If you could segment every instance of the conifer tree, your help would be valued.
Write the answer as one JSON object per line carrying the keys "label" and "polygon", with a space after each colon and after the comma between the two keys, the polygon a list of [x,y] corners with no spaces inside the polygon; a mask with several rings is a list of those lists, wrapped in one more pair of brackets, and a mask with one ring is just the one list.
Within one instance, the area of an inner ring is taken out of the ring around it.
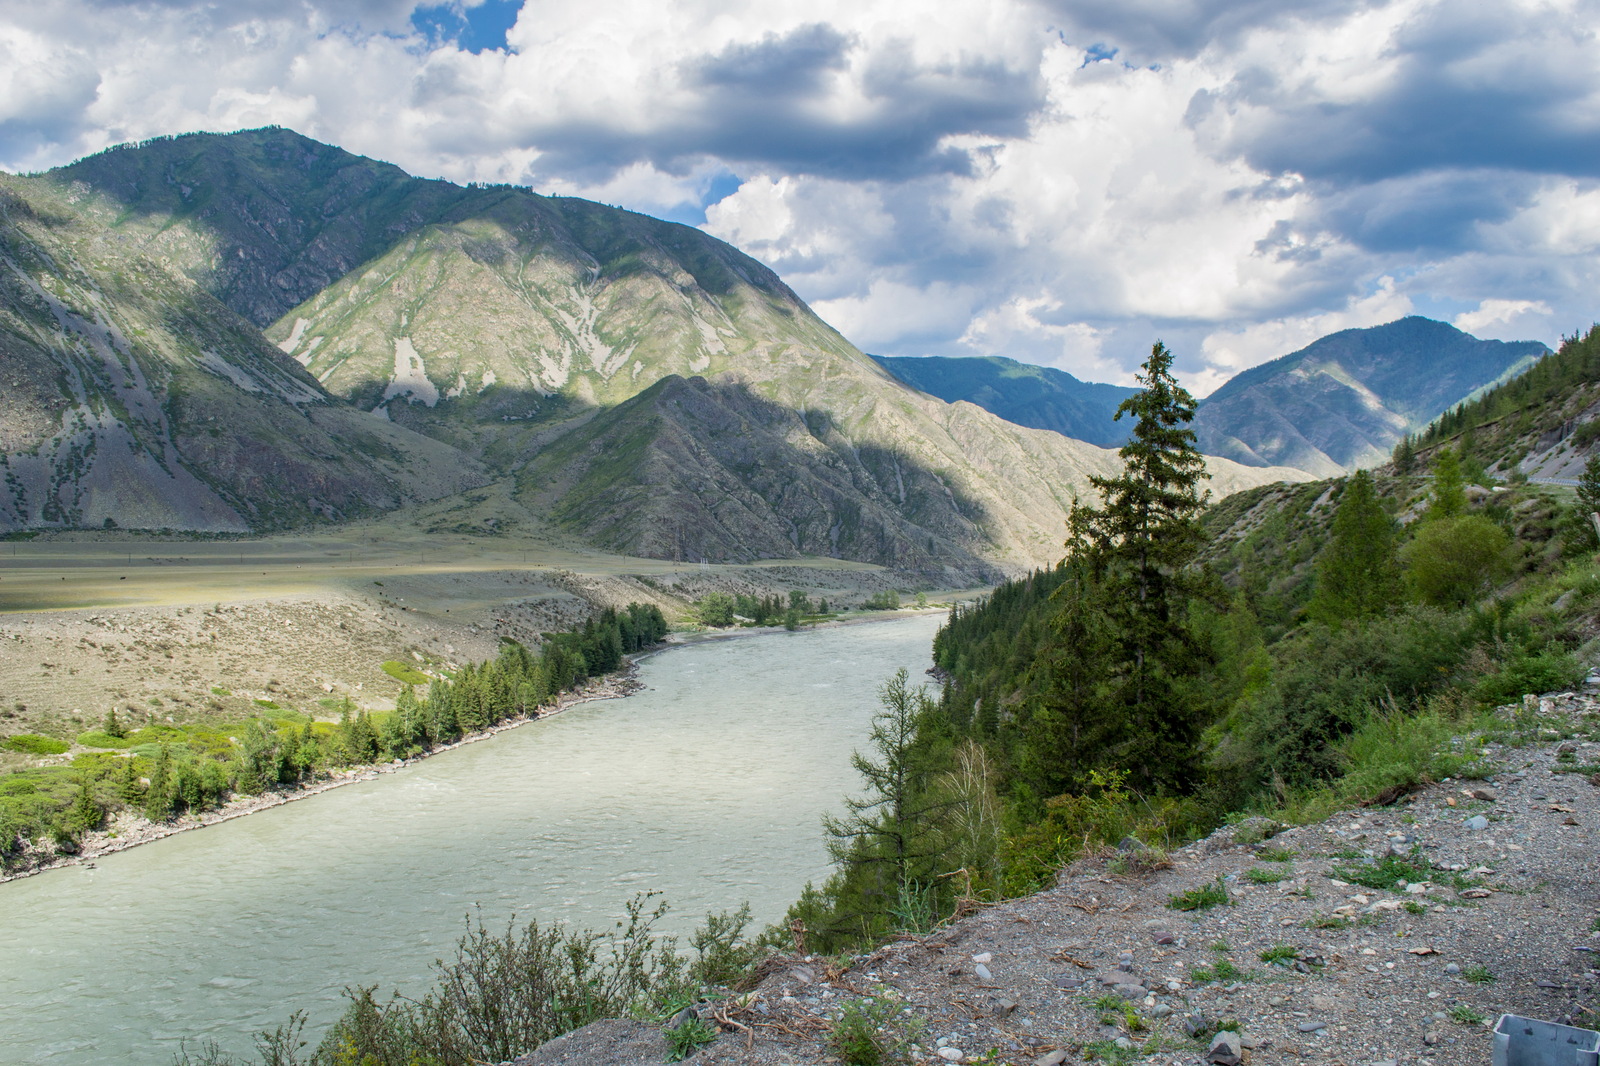
{"label": "conifer tree", "polygon": [[[1081,654],[1063,640],[1056,668],[1083,675],[1070,683],[1075,693],[1093,693],[1094,709],[1081,705],[1081,696],[1055,710],[1072,718],[1095,713],[1099,751],[1034,752],[1035,765],[1052,756],[1074,761],[1066,775],[1079,777],[1093,768],[1114,765],[1128,771],[1136,787],[1180,784],[1191,777],[1203,714],[1186,685],[1202,664],[1203,652],[1187,625],[1187,607],[1199,584],[1189,568],[1206,540],[1198,518],[1209,496],[1199,486],[1207,474],[1190,427],[1197,403],[1171,375],[1172,353],[1157,341],[1139,379],[1143,389],[1120,405],[1116,418],[1131,414],[1136,419],[1131,439],[1119,450],[1125,467],[1119,476],[1090,478],[1104,499],[1100,509],[1076,502],[1069,518],[1069,555],[1084,567],[1083,580],[1057,596],[1075,596],[1080,602],[1064,602],[1056,624],[1063,633],[1083,626],[1069,614],[1087,609],[1103,636]],[[1082,722],[1065,726],[1081,737]]]}
{"label": "conifer tree", "polygon": [[1315,588],[1306,613],[1315,620],[1334,626],[1346,620],[1370,618],[1383,614],[1399,598],[1399,569],[1395,553],[1394,524],[1378,500],[1370,474],[1362,469],[1351,476],[1343,492],[1332,526],[1332,539],[1319,560],[1316,571]]}
{"label": "conifer tree", "polygon": [[1430,505],[1424,517],[1429,521],[1458,517],[1466,512],[1465,482],[1458,453],[1452,448],[1441,448],[1435,459],[1433,470],[1434,483]]}

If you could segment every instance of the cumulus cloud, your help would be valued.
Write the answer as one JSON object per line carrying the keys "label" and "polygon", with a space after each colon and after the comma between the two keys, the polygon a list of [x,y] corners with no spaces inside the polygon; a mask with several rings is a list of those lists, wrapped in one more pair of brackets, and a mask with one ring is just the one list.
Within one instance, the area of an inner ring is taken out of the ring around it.
{"label": "cumulus cloud", "polygon": [[1003,354],[1062,367],[1084,378],[1126,381],[1158,335],[1171,344],[1196,391],[1330,331],[1421,310],[1503,336],[1522,330],[1548,342],[1591,322],[1600,281],[1600,0],[1007,0],[943,8],[936,19],[905,0],[832,0],[740,6],[720,0],[546,0],[517,9],[517,0],[236,0],[60,0],[0,12],[0,163],[14,170],[53,165],[114,142],[166,133],[278,123],[429,176],[525,183],[699,224],[770,264],[857,344],[883,354]]}

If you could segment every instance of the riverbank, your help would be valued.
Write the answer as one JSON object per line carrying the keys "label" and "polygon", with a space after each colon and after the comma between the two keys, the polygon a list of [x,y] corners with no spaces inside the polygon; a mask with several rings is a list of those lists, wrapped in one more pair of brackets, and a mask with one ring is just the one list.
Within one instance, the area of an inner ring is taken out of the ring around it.
{"label": "riverbank", "polygon": [[188,814],[166,822],[153,822],[126,807],[112,816],[106,829],[86,833],[75,854],[61,854],[49,843],[32,843],[12,868],[0,873],[0,884],[65,866],[91,866],[96,858],[189,831],[205,828],[358,782],[374,780],[443,753],[490,738],[502,732],[555,716],[572,707],[602,700],[625,698],[642,687],[637,678],[637,660],[629,660],[626,667],[605,677],[587,680],[579,689],[561,695],[553,705],[534,715],[520,715],[405,760],[326,771],[324,776],[291,789],[272,789],[260,794],[234,797],[220,806],[196,815]]}

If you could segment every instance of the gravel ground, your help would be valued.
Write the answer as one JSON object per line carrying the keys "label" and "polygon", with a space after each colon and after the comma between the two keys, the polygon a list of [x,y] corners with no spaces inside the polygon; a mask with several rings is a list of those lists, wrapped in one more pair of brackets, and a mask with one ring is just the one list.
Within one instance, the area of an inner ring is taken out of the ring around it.
{"label": "gravel ground", "polygon": [[[1133,851],[1082,861],[1065,871],[1055,889],[985,909],[925,938],[894,943],[837,971],[821,958],[788,959],[752,994],[701,1011],[724,1021],[724,1036],[690,1060],[707,1063],[800,1064],[839,1062],[825,1042],[830,1020],[850,1000],[871,999],[922,1023],[920,1043],[907,1049],[910,1061],[1018,1064],[1134,1060],[1183,1065],[1239,1061],[1211,1047],[1218,1024],[1237,1025],[1239,1057],[1250,1063],[1411,1064],[1431,1066],[1490,1062],[1493,1022],[1502,1012],[1594,1026],[1600,963],[1599,745],[1600,700],[1567,693],[1540,701],[1545,741],[1518,747],[1488,744],[1482,754],[1499,768],[1489,780],[1444,781],[1389,807],[1343,811],[1325,821],[1258,839],[1275,827],[1256,821],[1228,827],[1165,858],[1170,864],[1139,876],[1118,872],[1139,865]],[[640,1045],[613,1049],[604,1030],[583,1030],[564,1039],[561,1063],[652,1062]],[[1220,882],[1229,903],[1187,913],[1168,906],[1172,897]],[[1410,873],[1383,888],[1363,887],[1353,876],[1387,859],[1391,873]]]}

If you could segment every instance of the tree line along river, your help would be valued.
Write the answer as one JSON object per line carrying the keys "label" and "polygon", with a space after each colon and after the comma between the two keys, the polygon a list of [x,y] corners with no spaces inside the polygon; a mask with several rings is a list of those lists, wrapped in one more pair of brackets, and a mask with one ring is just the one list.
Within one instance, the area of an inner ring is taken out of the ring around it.
{"label": "tree line along river", "polygon": [[651,656],[640,667],[643,690],[625,699],[591,703],[380,777],[98,859],[96,868],[70,867],[0,885],[0,1062],[59,1065],[170,1063],[182,1040],[214,1039],[230,1051],[248,1051],[251,1034],[307,1009],[311,1037],[342,1012],[341,989],[362,984],[418,996],[431,984],[430,963],[450,953],[469,913],[497,931],[513,918],[607,929],[638,891],[659,891],[673,908],[664,931],[686,934],[710,913],[750,903],[758,924],[775,922],[808,881],[821,881],[829,871],[819,817],[859,787],[848,758],[864,742],[880,685],[900,668],[921,679],[941,615],[923,614],[890,621],[697,643]]}

